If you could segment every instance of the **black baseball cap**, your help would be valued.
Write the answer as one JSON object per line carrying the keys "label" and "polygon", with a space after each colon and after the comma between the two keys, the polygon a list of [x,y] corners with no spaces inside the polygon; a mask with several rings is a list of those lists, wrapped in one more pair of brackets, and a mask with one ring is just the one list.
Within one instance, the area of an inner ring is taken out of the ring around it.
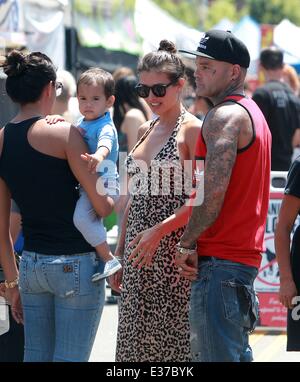
{"label": "black baseball cap", "polygon": [[233,64],[237,64],[244,68],[248,68],[250,64],[250,57],[249,52],[245,44],[235,36],[230,31],[216,30],[210,30],[204,34],[199,43],[198,47],[196,51],[184,50],[178,50],[182,52],[198,56],[206,57],[214,60],[227,62]]}

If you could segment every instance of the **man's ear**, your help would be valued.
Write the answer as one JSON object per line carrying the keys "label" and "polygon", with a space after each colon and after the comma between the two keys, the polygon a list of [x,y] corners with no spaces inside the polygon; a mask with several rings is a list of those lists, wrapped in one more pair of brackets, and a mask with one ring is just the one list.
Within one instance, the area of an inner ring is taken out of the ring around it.
{"label": "man's ear", "polygon": [[241,68],[240,65],[236,64],[234,66],[233,64],[232,71],[232,80],[237,80],[239,77],[241,72]]}

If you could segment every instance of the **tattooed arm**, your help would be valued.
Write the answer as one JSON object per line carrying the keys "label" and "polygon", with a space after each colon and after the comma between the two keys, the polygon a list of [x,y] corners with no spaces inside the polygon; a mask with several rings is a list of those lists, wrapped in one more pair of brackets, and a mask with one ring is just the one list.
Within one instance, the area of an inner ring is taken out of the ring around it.
{"label": "tattooed arm", "polygon": [[203,126],[203,137],[206,144],[207,150],[204,173],[204,198],[203,203],[199,206],[194,206],[190,220],[180,241],[181,246],[187,248],[191,248],[195,245],[199,235],[212,225],[217,218],[221,210],[230,179],[232,170],[235,163],[240,138],[241,126],[250,125],[250,119],[243,109],[239,105],[225,104],[210,112]]}

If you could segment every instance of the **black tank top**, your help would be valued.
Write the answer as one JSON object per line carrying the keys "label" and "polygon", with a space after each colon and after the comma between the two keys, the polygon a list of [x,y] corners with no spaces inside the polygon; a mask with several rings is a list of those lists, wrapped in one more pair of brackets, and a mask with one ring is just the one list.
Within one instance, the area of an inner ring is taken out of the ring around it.
{"label": "black tank top", "polygon": [[8,123],[4,129],[4,141],[2,153],[0,157],[0,175],[7,185],[13,198],[20,209],[22,220],[22,226],[24,238],[24,250],[32,251],[50,255],[70,255],[93,250],[73,224],[73,214],[79,195],[77,187],[78,183],[71,170],[67,161],[37,151],[28,142],[27,135],[29,128],[42,117],[36,117],[17,123]]}

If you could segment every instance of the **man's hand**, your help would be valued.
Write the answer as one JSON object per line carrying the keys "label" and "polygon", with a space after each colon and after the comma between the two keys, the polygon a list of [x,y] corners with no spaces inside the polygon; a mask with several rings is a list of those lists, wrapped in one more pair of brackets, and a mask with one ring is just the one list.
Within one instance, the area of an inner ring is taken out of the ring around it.
{"label": "man's hand", "polygon": [[292,279],[286,279],[282,280],[281,278],[280,282],[279,299],[279,300],[285,307],[289,309],[293,309],[295,305],[293,304],[292,303],[293,298],[298,295],[298,294],[295,283]]}
{"label": "man's hand", "polygon": [[298,147],[300,147],[300,128],[299,128],[297,129],[296,129],[294,134],[292,138],[292,144],[293,148]]}
{"label": "man's hand", "polygon": [[198,268],[198,255],[196,249],[193,254],[184,254],[177,252],[175,256],[175,263],[178,268],[180,275],[186,278],[191,281],[192,281],[196,280],[197,276]]}

